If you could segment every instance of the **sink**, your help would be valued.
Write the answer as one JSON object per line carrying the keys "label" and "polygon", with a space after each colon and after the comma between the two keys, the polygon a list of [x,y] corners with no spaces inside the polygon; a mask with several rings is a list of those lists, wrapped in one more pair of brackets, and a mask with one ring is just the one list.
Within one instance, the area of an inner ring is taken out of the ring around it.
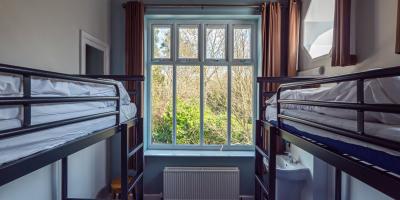
{"label": "sink", "polygon": [[[307,179],[310,175],[309,169],[299,162],[294,162],[290,160],[289,156],[285,155],[277,155],[276,158],[276,174],[277,178],[281,178],[290,180],[299,181]],[[263,159],[264,164],[267,169],[268,163],[268,162],[266,158]]]}
{"label": "sink", "polygon": [[276,174],[277,178],[279,178],[296,181],[300,181],[305,180],[310,176],[310,172],[309,169],[299,162],[296,162],[290,161],[289,157],[285,155],[278,155],[276,158],[277,167],[276,170]]}
{"label": "sink", "polygon": [[[300,198],[302,189],[304,186],[305,181],[311,177],[309,169],[299,162],[294,162],[292,158],[287,155],[276,155],[276,176],[277,188],[276,199],[282,199],[286,200],[287,199],[294,200]],[[264,157],[263,162],[267,169],[268,167],[268,161]],[[290,190],[290,192],[286,191]]]}

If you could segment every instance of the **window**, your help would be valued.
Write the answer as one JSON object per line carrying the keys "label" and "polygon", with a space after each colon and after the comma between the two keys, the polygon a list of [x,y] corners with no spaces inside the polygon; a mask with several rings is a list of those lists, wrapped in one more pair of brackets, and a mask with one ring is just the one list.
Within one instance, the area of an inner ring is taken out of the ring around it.
{"label": "window", "polygon": [[322,1],[316,0],[311,0],[310,4],[306,13],[304,21],[304,26],[303,43],[305,48],[310,55],[312,59],[326,55],[331,51],[333,39],[334,11],[335,5],[334,0],[326,0]]}
{"label": "window", "polygon": [[149,20],[148,27],[148,47],[148,70],[151,104],[148,108],[150,118],[149,122],[150,132],[149,148],[158,149],[250,149],[253,143],[254,115],[254,108],[253,99],[255,99],[254,89],[255,85],[254,78],[256,59],[255,22],[250,20],[231,21],[207,20],[202,21],[196,20]]}

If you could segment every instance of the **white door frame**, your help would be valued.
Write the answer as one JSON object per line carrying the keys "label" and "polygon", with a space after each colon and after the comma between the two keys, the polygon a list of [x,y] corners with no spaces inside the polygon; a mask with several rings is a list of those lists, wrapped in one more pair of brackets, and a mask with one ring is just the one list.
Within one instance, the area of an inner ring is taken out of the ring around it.
{"label": "white door frame", "polygon": [[110,73],[110,63],[109,65],[110,59],[109,61],[110,53],[110,49],[108,44],[82,30],[80,30],[80,74],[86,74],[86,45],[89,45],[99,50],[104,52],[104,57],[103,64],[104,62],[103,71],[105,75],[111,74]]}

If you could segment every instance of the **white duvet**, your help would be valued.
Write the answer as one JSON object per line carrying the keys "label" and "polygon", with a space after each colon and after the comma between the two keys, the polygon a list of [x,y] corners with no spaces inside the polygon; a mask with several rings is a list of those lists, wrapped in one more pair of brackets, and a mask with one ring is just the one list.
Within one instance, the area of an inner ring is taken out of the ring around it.
{"label": "white duvet", "polygon": [[[323,87],[315,89],[286,90],[281,93],[280,99],[313,100],[314,101],[341,102],[350,102],[355,103],[357,94],[356,84],[355,80],[350,82],[342,82],[332,87]],[[364,97],[365,103],[374,104],[400,104],[400,77],[393,77],[389,78],[384,78],[369,80],[365,80],[364,87]],[[295,105],[284,104],[280,107],[284,109],[304,110],[341,118],[352,120],[356,120],[356,111],[313,106]],[[377,122],[387,124],[397,125],[400,124],[400,115],[388,113],[365,112],[365,120],[369,122]],[[266,103],[273,107],[276,107],[276,94],[275,96],[266,101]]]}
{"label": "white duvet", "polygon": [[[31,82],[31,93],[33,97],[72,97],[95,96],[115,96],[116,94],[115,87],[111,85],[96,84],[77,82],[71,82],[59,80],[33,78]],[[116,101],[100,101],[98,102],[63,103],[57,104],[42,104],[32,105],[31,111],[33,124],[35,124],[35,118],[39,117],[79,112],[112,107],[116,107]],[[23,95],[22,91],[21,78],[16,76],[4,75],[0,75],[0,97],[17,97]],[[22,119],[21,115],[22,111],[21,106],[0,106],[0,125],[1,125],[1,120]],[[120,94],[121,105],[130,105],[130,98],[122,83],[111,80],[107,80],[111,82],[117,83]],[[0,126],[0,130],[5,130],[2,126]]]}
{"label": "white duvet", "polygon": [[[0,140],[0,165],[65,143],[72,140],[89,134],[95,131],[103,129],[112,126],[116,123],[115,116],[111,116],[73,124],[20,136],[8,138]],[[100,101],[98,102],[64,103],[56,104],[32,105],[32,124],[38,124],[89,115],[99,113],[107,112],[116,110],[116,101]],[[46,79],[33,78],[31,83],[32,91],[32,96],[40,97],[47,96],[61,97],[74,96],[116,96],[116,91],[114,86],[99,84],[93,84]],[[13,128],[21,127],[23,120],[21,116],[22,109],[18,106],[0,106],[0,130],[5,130]],[[22,96],[22,91],[21,78],[15,76],[5,75],[0,75],[0,97],[13,97]],[[136,115],[137,110],[135,104],[130,103],[130,98],[122,83],[114,81],[118,86],[121,98],[121,106],[120,121],[122,122],[132,118]]]}

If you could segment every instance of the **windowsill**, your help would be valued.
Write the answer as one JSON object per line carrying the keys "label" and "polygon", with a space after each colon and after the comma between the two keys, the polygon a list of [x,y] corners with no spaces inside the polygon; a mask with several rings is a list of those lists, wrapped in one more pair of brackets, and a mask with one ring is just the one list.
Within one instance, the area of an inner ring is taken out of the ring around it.
{"label": "windowsill", "polygon": [[147,150],[144,152],[144,156],[151,156],[172,157],[254,157],[256,152],[252,151],[220,151],[200,150]]}

